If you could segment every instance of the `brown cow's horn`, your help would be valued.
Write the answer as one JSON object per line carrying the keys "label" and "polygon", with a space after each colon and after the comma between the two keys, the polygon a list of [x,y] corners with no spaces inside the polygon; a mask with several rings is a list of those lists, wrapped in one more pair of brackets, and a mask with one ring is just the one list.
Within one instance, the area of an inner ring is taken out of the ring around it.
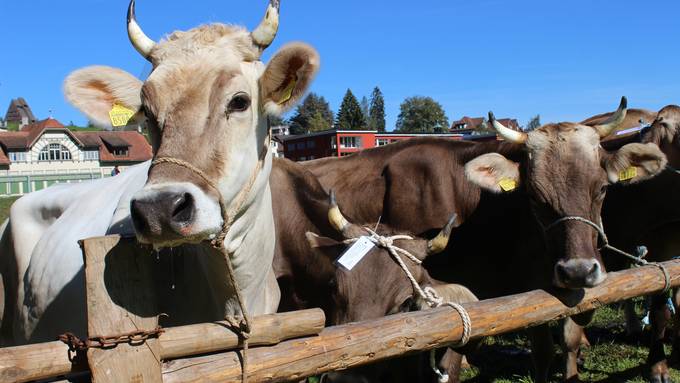
{"label": "brown cow's horn", "polygon": [[350,224],[347,220],[342,214],[337,204],[335,195],[334,191],[330,191],[330,204],[328,213],[328,217],[329,221],[334,228],[343,234]]}
{"label": "brown cow's horn", "polygon": [[501,137],[510,142],[521,144],[523,144],[527,141],[528,135],[524,132],[520,132],[506,127],[495,119],[493,112],[489,112],[489,120],[494,128]]}
{"label": "brown cow's horn", "polygon": [[429,241],[427,245],[427,254],[430,255],[440,253],[447,247],[450,237],[453,228],[457,218],[457,214],[454,213],[449,220],[445,226],[436,237]]}
{"label": "brown cow's horn", "polygon": [[146,35],[136,21],[135,10],[135,0],[131,0],[128,8],[127,19],[127,26],[129,39],[134,47],[144,58],[148,59],[151,52],[155,45],[155,42]]}
{"label": "brown cow's horn", "polygon": [[627,113],[627,99],[624,95],[621,100],[619,107],[615,113],[603,123],[594,127],[598,132],[601,138],[607,137],[609,135],[624,121]]}
{"label": "brown cow's horn", "polygon": [[251,34],[252,39],[255,44],[259,46],[261,50],[266,49],[272,43],[276,36],[279,25],[279,18],[280,0],[270,0],[265,16],[260,24]]}

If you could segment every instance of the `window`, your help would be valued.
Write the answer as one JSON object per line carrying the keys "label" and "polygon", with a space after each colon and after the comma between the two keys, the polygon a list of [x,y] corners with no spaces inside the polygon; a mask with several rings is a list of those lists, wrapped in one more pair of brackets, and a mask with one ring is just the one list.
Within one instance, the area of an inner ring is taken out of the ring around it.
{"label": "window", "polygon": [[56,143],[51,144],[47,145],[40,151],[39,156],[39,161],[50,161],[71,160],[72,158],[70,151],[64,146],[60,144]]}
{"label": "window", "polygon": [[307,159],[308,158],[304,156],[300,156],[302,157],[299,157],[298,161],[306,161]]}
{"label": "window", "polygon": [[341,152],[340,155],[342,157],[348,156],[354,153],[348,152]]}
{"label": "window", "polygon": [[84,154],[84,159],[87,160],[98,160],[99,158],[99,152],[97,151],[85,151]]}
{"label": "window", "polygon": [[341,148],[360,148],[361,146],[361,137],[350,136],[346,136],[344,137],[340,137],[340,144]]}
{"label": "window", "polygon": [[300,142],[296,144],[298,145],[296,146],[298,150],[299,150],[305,149],[305,144],[304,142]]}
{"label": "window", "polygon": [[9,152],[9,160],[12,162],[26,162],[26,152]]}
{"label": "window", "polygon": [[389,140],[387,139],[377,139],[376,142],[376,146],[383,146],[389,144]]}
{"label": "window", "polygon": [[307,148],[315,148],[315,142],[313,141],[307,141],[306,146],[307,144]]}
{"label": "window", "polygon": [[295,144],[288,144],[287,146],[287,150],[290,151],[294,151],[295,149]]}
{"label": "window", "polygon": [[115,148],[113,151],[113,155],[119,157],[128,156],[129,152],[130,151],[126,148]]}

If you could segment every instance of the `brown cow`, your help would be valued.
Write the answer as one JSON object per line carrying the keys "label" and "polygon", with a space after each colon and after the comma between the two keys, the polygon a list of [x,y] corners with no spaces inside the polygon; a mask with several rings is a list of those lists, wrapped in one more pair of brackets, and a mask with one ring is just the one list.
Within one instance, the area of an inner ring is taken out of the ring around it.
{"label": "brown cow", "polygon": [[[328,325],[334,325],[377,318],[397,312],[428,307],[418,297],[414,289],[402,270],[385,249],[374,247],[350,272],[336,265],[335,260],[347,248],[346,239],[369,234],[363,227],[351,224],[343,218],[338,208],[313,175],[298,164],[285,160],[275,160],[270,179],[272,187],[277,234],[274,268],[282,292],[280,311],[286,311],[320,306],[326,312]],[[368,381],[422,381],[421,375],[433,379],[431,370],[421,368],[420,357],[410,357],[395,363],[382,363],[378,366],[359,369],[351,373],[329,374],[323,379],[334,382],[349,378]],[[423,267],[405,260],[409,270],[421,287],[433,286],[445,299],[461,303],[477,299],[466,288],[455,285],[445,285],[431,278]],[[411,240],[395,239],[395,245],[402,247],[421,259],[428,255],[445,249],[453,223],[452,219],[438,236],[430,241],[418,238]],[[457,380],[460,364],[460,354],[446,365],[452,383]],[[382,224],[377,226],[377,232],[387,236],[402,234]]]}
{"label": "brown cow", "polygon": [[[416,233],[425,233],[444,224],[447,218],[442,212],[456,211],[463,222],[449,247],[457,255],[430,257],[428,268],[433,277],[467,285],[480,299],[552,286],[574,289],[598,285],[606,276],[598,249],[597,232],[588,225],[577,221],[557,221],[565,217],[576,216],[599,223],[600,209],[608,184],[619,182],[619,172],[634,166],[638,174],[626,183],[635,183],[654,176],[665,167],[666,159],[655,145],[630,144],[611,154],[600,148],[600,138],[605,137],[624,120],[626,106],[624,98],[619,110],[605,123],[594,128],[576,123],[548,124],[528,134],[509,130],[490,118],[494,127],[508,142],[472,143],[432,139],[412,140],[365,151],[345,158],[311,161],[303,164],[318,177],[326,189],[335,189],[350,218],[370,222],[382,215],[383,221],[398,229],[408,229]],[[547,369],[553,353],[547,325],[532,330],[537,382],[547,380]]]}
{"label": "brown cow", "polygon": [[[614,246],[632,253],[638,245],[644,245],[649,250],[648,261],[666,261],[680,255],[680,238],[677,234],[680,229],[680,176],[676,170],[680,165],[680,107],[670,104],[657,113],[641,110],[627,116],[625,125],[632,127],[639,124],[640,119],[652,125],[638,133],[614,138],[602,144],[608,149],[615,149],[624,144],[637,141],[657,144],[667,157],[669,162],[669,168],[658,176],[648,182],[629,186],[619,186],[612,188],[603,205],[602,216],[610,243]],[[650,380],[656,382],[671,382],[663,346],[664,333],[670,314],[666,301],[666,294],[658,294],[652,298],[650,313],[651,332],[650,349],[647,362],[650,368]],[[576,361],[579,345],[582,334],[582,327],[568,321],[563,333],[566,341],[567,367],[567,378],[578,374]],[[629,266],[628,261],[615,254],[604,257],[607,269],[618,270]],[[635,315],[632,306],[629,302],[626,306],[627,320],[630,332],[640,331],[639,319]],[[585,119],[584,124],[596,124],[609,117],[609,113]],[[680,351],[680,327],[676,326],[673,352]],[[680,302],[677,289],[674,293],[676,308]],[[675,317],[680,321],[680,313]]]}

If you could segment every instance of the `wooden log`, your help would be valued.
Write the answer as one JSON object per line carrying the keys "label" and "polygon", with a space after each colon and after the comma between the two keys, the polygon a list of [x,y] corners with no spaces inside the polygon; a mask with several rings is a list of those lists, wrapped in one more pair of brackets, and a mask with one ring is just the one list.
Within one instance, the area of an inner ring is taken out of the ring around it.
{"label": "wooden log", "polygon": [[[85,271],[88,329],[88,337],[117,335],[137,331],[146,331],[155,329],[158,324],[158,305],[154,286],[152,257],[139,255],[135,245],[128,241],[121,241],[118,235],[81,241],[85,260]],[[160,347],[157,338],[150,338],[140,344],[121,343],[109,349],[91,348],[86,351],[93,382],[98,383],[130,382],[141,383],[162,383]]]}
{"label": "wooden log", "polygon": [[[46,379],[86,370],[86,365],[73,365],[68,359],[66,345],[59,341],[15,347],[0,348],[0,382],[27,382],[40,379]],[[215,323],[201,324],[168,328],[159,338],[162,359],[166,359],[240,348],[239,339],[232,331],[227,329],[225,321]],[[276,344],[282,341],[300,337],[317,335],[324,329],[325,317],[322,309],[311,309],[303,311],[259,316],[252,318],[252,332],[250,340],[251,347]]]}
{"label": "wooden log", "polygon": [[[386,359],[449,345],[458,341],[462,333],[462,323],[458,313],[448,306],[436,309],[395,315],[374,321],[327,328],[317,337],[288,341],[272,347],[251,349],[248,354],[249,362],[248,376],[251,382],[275,382],[295,380],[333,370],[340,370]],[[664,286],[664,278],[659,268],[652,266],[639,268],[610,274],[604,283],[592,289],[562,292],[559,298],[541,290],[468,304],[464,304],[472,320],[472,339],[523,329],[593,309],[617,301],[661,291]],[[230,382],[239,381],[241,375],[239,358],[235,352],[163,362],[163,381],[167,383],[176,382]],[[674,288],[680,285],[680,260],[663,263],[671,275],[671,283]]]}

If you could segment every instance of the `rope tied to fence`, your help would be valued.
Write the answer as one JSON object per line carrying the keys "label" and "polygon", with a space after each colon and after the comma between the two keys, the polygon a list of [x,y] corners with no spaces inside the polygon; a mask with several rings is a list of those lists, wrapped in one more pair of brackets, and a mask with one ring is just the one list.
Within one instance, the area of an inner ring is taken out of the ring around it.
{"label": "rope tied to fence", "polygon": [[91,348],[108,349],[114,348],[120,344],[129,344],[134,346],[143,344],[150,338],[158,338],[165,330],[160,326],[150,330],[138,330],[114,335],[89,337],[83,340],[79,339],[75,334],[68,332],[61,335],[57,338],[68,346],[68,357],[72,364],[74,360],[73,353],[76,352],[85,351]]}
{"label": "rope tied to fence", "polygon": [[[443,306],[448,306],[454,309],[460,316],[463,326],[463,332],[459,342],[451,346],[455,348],[461,347],[467,344],[470,338],[472,325],[470,316],[466,309],[458,303],[446,301],[431,287],[422,288],[409,269],[400,255],[403,255],[416,265],[421,265],[422,261],[408,251],[395,245],[393,241],[400,240],[413,240],[413,237],[406,235],[384,236],[380,235],[374,230],[365,226],[364,229],[371,235],[366,237],[375,245],[386,250],[403,271],[407,278],[410,282],[414,291],[432,308],[437,308]],[[444,383],[448,382],[449,378],[448,374],[439,370],[435,361],[435,350],[430,350],[430,367],[437,376],[440,383]],[[352,238],[344,241],[344,243],[349,244],[356,242],[360,238]]]}
{"label": "rope tied to fence", "polygon": [[232,202],[230,210],[217,184],[202,170],[183,160],[170,157],[163,157],[155,159],[152,163],[152,167],[162,164],[172,164],[183,167],[203,179],[217,194],[223,223],[220,233],[210,241],[211,246],[222,254],[227,268],[227,275],[236,295],[242,317],[231,315],[226,316],[225,320],[233,331],[237,333],[243,344],[242,363],[242,374],[241,379],[243,383],[247,383],[248,358],[249,340],[251,333],[251,320],[240,288],[235,276],[232,260],[233,255],[226,247],[224,242],[238,214],[246,202],[251,191],[263,167],[268,153],[271,139],[271,130],[269,126],[265,142],[257,163],[244,186],[238,193]]}
{"label": "rope tied to fence", "polygon": [[632,261],[637,267],[646,266],[654,266],[660,269],[664,277],[664,286],[663,293],[667,293],[671,288],[671,278],[669,273],[663,264],[656,262],[651,262],[645,259],[648,252],[644,246],[638,247],[636,254],[632,254],[617,248],[611,245],[605,232],[602,224],[597,224],[590,220],[579,216],[567,216],[559,219],[544,228],[544,231],[547,232],[557,226],[566,222],[579,222],[591,226],[597,232],[602,243],[602,246],[598,249],[607,249]]}

